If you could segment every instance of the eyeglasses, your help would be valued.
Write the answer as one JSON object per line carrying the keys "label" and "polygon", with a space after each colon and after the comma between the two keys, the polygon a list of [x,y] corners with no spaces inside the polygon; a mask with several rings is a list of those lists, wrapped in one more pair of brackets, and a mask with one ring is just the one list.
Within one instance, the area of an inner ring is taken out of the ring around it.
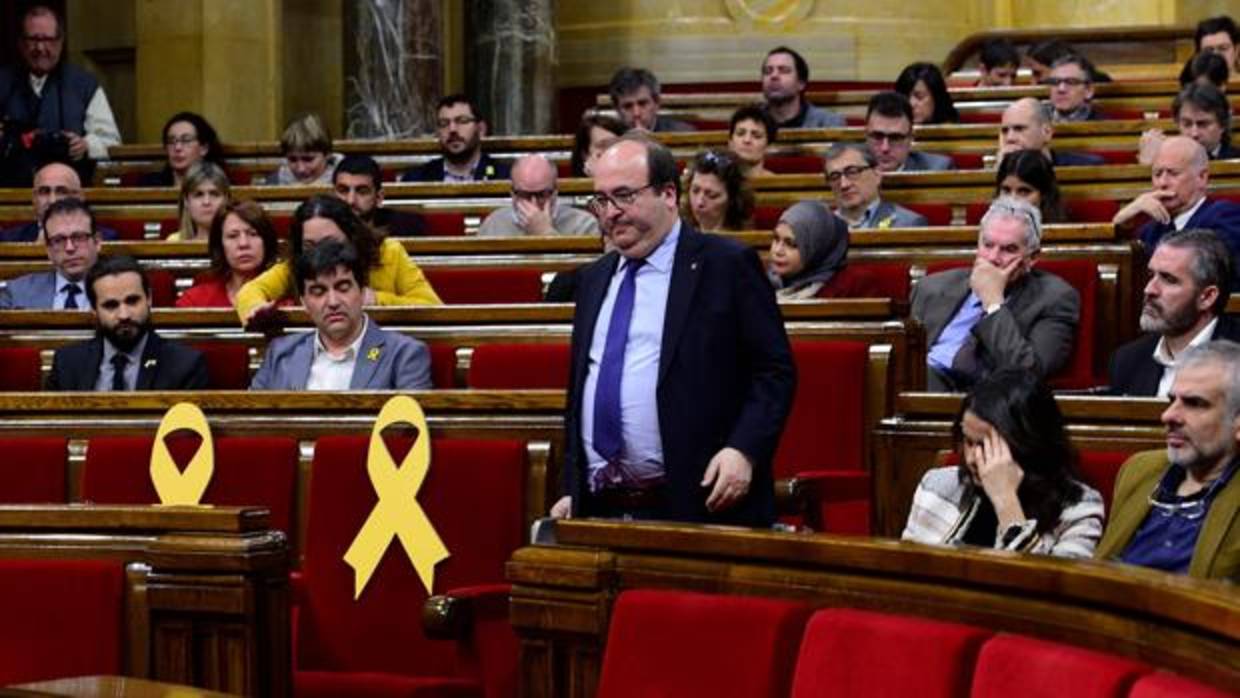
{"label": "eyeglasses", "polygon": [[480,120],[475,117],[462,115],[451,119],[439,119],[436,123],[438,129],[448,129],[451,125],[462,126],[467,126]]}
{"label": "eyeglasses", "polygon": [[609,206],[614,206],[617,210],[632,206],[642,191],[654,188],[652,183],[635,189],[620,189],[610,193],[596,192],[587,203],[587,208],[598,217],[606,212]]}
{"label": "eyeglasses", "polygon": [[56,43],[60,41],[62,37],[60,36],[28,35],[24,35],[20,38],[26,43],[31,45],[50,44]]}
{"label": "eyeglasses", "polygon": [[854,180],[860,175],[866,171],[873,168],[868,165],[855,165],[848,166],[840,170],[830,171],[826,173],[826,177],[829,182],[833,184],[840,182],[845,176],[850,180]]}
{"label": "eyeglasses", "polygon": [[72,242],[75,247],[84,245],[95,237],[95,234],[91,232],[80,231],[62,235],[50,236],[46,238],[46,243],[48,247],[55,249],[60,249],[65,247],[67,243]]}
{"label": "eyeglasses", "polygon": [[1160,489],[1156,486],[1149,496],[1148,502],[1152,509],[1167,517],[1178,516],[1187,520],[1196,520],[1204,517],[1207,512],[1209,497],[1205,496],[1198,497],[1191,500],[1172,503],[1162,502],[1155,497]]}
{"label": "eyeglasses", "polygon": [[1070,77],[1047,77],[1041,83],[1053,88],[1061,86],[1074,87],[1079,87],[1090,83],[1089,79]]}
{"label": "eyeglasses", "polygon": [[511,191],[513,197],[517,199],[542,203],[548,201],[556,194],[556,188],[551,188],[535,191],[530,191],[513,188]]}
{"label": "eyeglasses", "polygon": [[164,143],[166,147],[187,146],[199,141],[196,136],[186,135],[176,137],[169,137],[165,139]]}
{"label": "eyeglasses", "polygon": [[892,145],[900,145],[909,140],[910,134],[906,133],[896,132],[868,131],[866,134],[866,139],[871,142],[880,143],[885,141]]}
{"label": "eyeglasses", "polygon": [[54,195],[61,198],[80,195],[80,189],[74,189],[62,186],[53,187],[44,185],[35,188],[35,194],[40,197],[48,197]]}

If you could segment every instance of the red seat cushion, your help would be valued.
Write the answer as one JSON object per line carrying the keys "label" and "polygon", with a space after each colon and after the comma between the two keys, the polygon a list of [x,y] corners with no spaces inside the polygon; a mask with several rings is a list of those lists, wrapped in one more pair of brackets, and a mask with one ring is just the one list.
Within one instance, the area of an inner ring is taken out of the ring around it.
{"label": "red seat cushion", "polygon": [[1084,482],[1099,491],[1104,501],[1104,510],[1109,512],[1116,479],[1122,464],[1133,454],[1129,452],[1111,451],[1097,451],[1081,450],[1079,454],[1079,470]]}
{"label": "red seat cushion", "polygon": [[0,684],[4,685],[71,676],[117,674],[122,672],[122,625],[124,610],[124,563],[117,561],[0,559],[0,611],[6,630],[0,633]]}
{"label": "red seat cushion", "polygon": [[146,274],[150,287],[151,304],[156,307],[174,307],[177,294],[175,283],[175,277],[170,271],[161,269],[147,270]]}
{"label": "red seat cushion", "polygon": [[1234,698],[1235,694],[1222,691],[1186,678],[1163,672],[1155,672],[1139,679],[1133,686],[1127,698]]}
{"label": "red seat cushion", "polygon": [[542,270],[536,269],[494,267],[490,268],[458,269],[424,269],[426,277],[441,299],[448,304],[491,304],[514,303],[537,303],[542,301]]}
{"label": "red seat cushion", "polygon": [[971,693],[972,698],[1058,698],[1069,695],[1078,698],[1121,698],[1137,678],[1149,671],[1148,667],[1133,661],[1076,647],[1013,635],[998,635],[984,644],[978,657]]}
{"label": "red seat cushion", "polygon": [[37,391],[41,389],[41,361],[39,349],[31,347],[6,347],[0,349],[0,390],[7,391]]}
{"label": "red seat cushion", "polygon": [[828,281],[819,292],[818,296],[824,298],[890,298],[907,303],[910,293],[910,285],[909,265],[905,263],[867,262],[852,262]]}
{"label": "red seat cushion", "polygon": [[674,591],[634,590],[623,592],[616,602],[610,624],[597,698],[628,698],[634,696],[662,696],[682,698],[719,698],[727,695],[754,698],[787,696],[796,653],[809,609],[800,603],[765,598],[704,594]]}
{"label": "red seat cushion", "polygon": [[[354,601],[354,570],[341,559],[378,501],[366,469],[368,436],[325,436],[316,441],[309,495],[309,519],[302,571],[305,591],[299,609],[296,668],[300,671],[346,673],[349,690],[340,690],[337,695],[355,695],[373,673],[425,678],[476,679],[455,651],[455,643],[427,639],[419,621],[427,594],[401,544],[393,539],[358,600]],[[525,538],[525,446],[521,441],[432,439],[430,469],[416,498],[451,555],[435,567],[434,593],[471,585],[503,582],[505,562]],[[516,637],[509,631],[514,672],[516,659]],[[408,444],[408,439],[394,438],[388,442]]]}
{"label": "red seat cushion", "polygon": [[474,348],[470,364],[468,383],[470,388],[511,390],[526,389],[567,389],[570,360],[570,347],[567,343],[545,344],[497,344],[482,344]]}
{"label": "red seat cushion", "polygon": [[822,174],[824,170],[824,162],[821,156],[813,155],[787,155],[785,156],[768,156],[764,161],[764,165],[772,172],[778,174]]}
{"label": "red seat cushion", "polygon": [[1080,223],[1110,223],[1120,208],[1120,202],[1109,199],[1078,199],[1064,201],[1065,210],[1067,215],[1068,221]]}
{"label": "red seat cushion", "polygon": [[452,343],[431,341],[428,343],[431,359],[431,375],[433,388],[440,389],[449,389],[463,387],[457,385],[456,372],[456,362],[455,347]]}
{"label": "red seat cushion", "polygon": [[924,619],[834,607],[814,613],[807,625],[798,658],[791,698],[857,697],[864,696],[917,696],[921,698],[953,698],[967,693],[979,649],[992,633],[975,627]]}
{"label": "red seat cushion", "polygon": [[189,345],[203,353],[207,364],[209,379],[208,388],[215,390],[246,390],[250,385],[249,362],[249,350],[245,345],[220,342],[199,342]]}
{"label": "red seat cushion", "polygon": [[465,213],[430,211],[425,211],[421,213],[426,225],[427,235],[438,236],[462,236],[466,233]]}
{"label": "red seat cushion", "polygon": [[759,205],[754,208],[753,222],[754,228],[758,230],[773,230],[777,223],[784,209],[778,206],[763,205]]}
{"label": "red seat cushion", "polygon": [[145,240],[145,226],[148,221],[144,219],[128,217],[119,217],[115,218],[103,217],[96,220],[97,227],[110,228],[116,231],[120,240]]}
{"label": "red seat cushion", "polygon": [[0,451],[6,455],[0,465],[0,503],[61,503],[66,501],[66,476],[68,455],[66,438],[10,438],[0,439]]}
{"label": "red seat cushion", "polygon": [[930,226],[947,226],[951,225],[952,219],[952,208],[950,204],[907,203],[903,206],[926,217]]}
{"label": "red seat cushion", "polygon": [[[299,455],[296,440],[290,437],[218,437],[214,439],[215,465],[213,477],[202,498],[202,503],[226,506],[264,506],[269,509],[271,526],[291,534],[296,472]],[[150,478],[149,465],[154,439],[149,437],[96,437],[89,440],[82,475],[81,497],[85,501],[114,504],[151,504],[160,501]],[[178,464],[187,464],[199,445],[197,438],[172,438],[167,441],[170,453]]]}
{"label": "red seat cushion", "polygon": [[982,154],[978,153],[951,153],[950,156],[956,169],[961,170],[971,170],[982,169],[984,166],[984,159]]}

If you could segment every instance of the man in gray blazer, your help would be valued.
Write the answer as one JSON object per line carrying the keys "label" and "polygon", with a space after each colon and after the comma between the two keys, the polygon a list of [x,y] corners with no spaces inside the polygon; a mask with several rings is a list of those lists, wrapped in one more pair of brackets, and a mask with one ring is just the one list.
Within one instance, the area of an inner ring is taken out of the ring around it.
{"label": "man in gray blazer", "polygon": [[315,326],[315,331],[279,338],[271,343],[250,387],[255,390],[418,390],[431,388],[429,352],[425,344],[404,335],[383,330],[370,320],[363,310],[366,294],[367,266],[350,243],[328,239],[307,250],[296,262],[294,274],[303,303]]}
{"label": "man in gray blazer", "polygon": [[1000,368],[1020,367],[1046,377],[1065,365],[1071,355],[1080,312],[1079,293],[1059,277],[1033,268],[1040,245],[1041,221],[1039,209],[1012,197],[1001,197],[994,201],[981,222],[976,259],[971,268],[955,269],[927,276],[913,288],[911,315],[926,328],[928,375],[927,386],[930,391],[965,391],[979,378]]}
{"label": "man in gray blazer", "polygon": [[883,172],[942,171],[955,169],[951,157],[911,150],[913,139],[913,114],[911,105],[905,95],[892,91],[876,93],[868,102],[866,118],[866,142],[878,158],[879,167]]}
{"label": "man in gray blazer", "polygon": [[924,216],[901,206],[881,199],[880,187],[883,174],[879,169],[877,156],[867,145],[857,144],[837,143],[828,150],[825,157],[825,177],[833,192],[836,206],[834,213],[847,222],[850,229],[878,229],[928,226],[928,221]]}
{"label": "man in gray blazer", "polygon": [[100,242],[93,213],[81,199],[65,198],[54,202],[46,208],[42,222],[45,233],[43,243],[52,266],[51,270],[31,273],[10,280],[0,291],[0,309],[87,309],[84,278],[99,256]]}

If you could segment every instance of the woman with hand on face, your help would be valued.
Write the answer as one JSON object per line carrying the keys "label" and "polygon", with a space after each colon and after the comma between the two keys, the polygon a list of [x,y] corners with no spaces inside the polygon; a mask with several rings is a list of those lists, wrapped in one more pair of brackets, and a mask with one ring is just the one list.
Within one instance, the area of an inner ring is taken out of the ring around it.
{"label": "woman with hand on face", "polygon": [[777,125],[765,109],[757,105],[750,105],[739,108],[732,116],[730,122],[728,149],[738,156],[748,177],[768,176],[774,174],[764,166],[764,162],[769,145],[774,142],[777,134]]}
{"label": "woman with hand on face", "polygon": [[937,66],[923,62],[911,64],[903,69],[895,83],[894,90],[904,95],[909,99],[913,112],[914,125],[955,123],[959,122],[959,115],[952,101],[942,74]]}
{"label": "woman with hand on face", "polygon": [[1053,165],[1047,157],[1037,150],[1020,150],[1011,152],[1004,156],[997,170],[995,197],[1008,195],[1026,201],[1039,209],[1043,223],[1064,223],[1067,218],[1062,201]]}
{"label": "woman with hand on face", "polygon": [[194,285],[183,293],[176,301],[176,307],[202,308],[233,307],[236,294],[243,285],[274,263],[278,248],[276,231],[260,205],[251,200],[229,202],[217,213],[211,227],[208,239],[208,249],[211,259],[211,270],[196,279]]}
{"label": "woman with hand on face", "polygon": [[733,231],[745,230],[751,227],[754,197],[735,154],[721,150],[708,150],[698,155],[686,170],[683,180],[682,195],[680,199],[681,217],[702,232]]}
{"label": "woman with hand on face", "polygon": [[1063,557],[1090,558],[1103,531],[1103,502],[1098,492],[1074,478],[1075,457],[1066,433],[1063,419],[1051,391],[1027,370],[1011,368],[998,371],[979,381],[965,398],[953,429],[960,466],[930,469],[919,483],[902,538],[907,541],[947,545],[962,544]]}
{"label": "woman with hand on face", "polygon": [[208,161],[222,167],[222,155],[217,132],[203,116],[192,112],[181,112],[172,116],[165,124],[162,132],[167,161],[163,170],[145,173],[139,178],[138,185],[145,187],[161,187],[180,186],[191,167],[202,161]]}
{"label": "woman with hand on face", "polygon": [[774,230],[768,264],[768,275],[776,289],[777,299],[784,300],[812,298],[828,292],[829,283],[837,273],[845,267],[848,248],[848,228],[846,223],[832,213],[825,204],[817,201],[806,201],[795,204],[783,212]]}
{"label": "woman with hand on face", "polygon": [[357,217],[347,203],[332,195],[315,195],[299,206],[295,212],[289,234],[287,257],[244,285],[236,294],[235,306],[244,326],[265,329],[274,321],[267,314],[281,300],[297,297],[292,266],[303,251],[325,240],[331,239],[351,242],[360,256],[370,261],[369,286],[365,291],[365,304],[394,306],[413,305],[438,305],[442,303],[421,270],[410,258],[399,241],[384,237]]}
{"label": "woman with hand on face", "polygon": [[207,239],[216,214],[230,199],[230,186],[226,175],[220,167],[208,161],[203,161],[191,167],[182,184],[179,205],[180,229],[166,237],[170,241],[183,241]]}

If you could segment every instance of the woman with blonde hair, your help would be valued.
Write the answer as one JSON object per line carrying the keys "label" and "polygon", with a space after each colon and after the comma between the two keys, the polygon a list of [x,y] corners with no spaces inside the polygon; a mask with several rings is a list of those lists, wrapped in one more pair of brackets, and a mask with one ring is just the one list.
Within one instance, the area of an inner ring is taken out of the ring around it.
{"label": "woman with blonde hair", "polygon": [[169,235],[166,240],[175,241],[203,240],[208,238],[214,218],[219,210],[229,202],[231,194],[229,181],[223,169],[214,163],[204,160],[190,167],[182,182],[180,195],[178,216],[180,223],[179,230]]}

